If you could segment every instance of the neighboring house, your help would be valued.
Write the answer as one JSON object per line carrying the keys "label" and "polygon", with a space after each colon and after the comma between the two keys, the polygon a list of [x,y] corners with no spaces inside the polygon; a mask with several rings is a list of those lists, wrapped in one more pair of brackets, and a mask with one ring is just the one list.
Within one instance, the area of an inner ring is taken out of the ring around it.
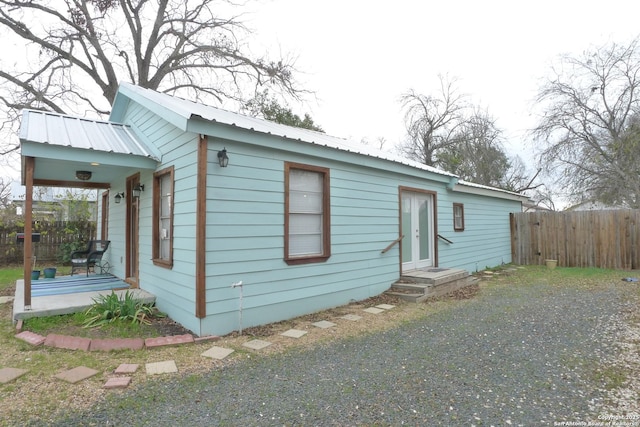
{"label": "neighboring house", "polygon": [[[158,308],[198,335],[225,334],[239,328],[240,292],[242,296],[242,325],[246,327],[278,321],[367,298],[384,292],[406,271],[429,267],[457,267],[472,271],[511,262],[509,213],[521,211],[525,196],[461,181],[454,175],[339,138],[236,114],[123,83],[115,99],[109,122],[99,122],[34,111],[24,111],[21,132],[24,181],[36,185],[45,181],[107,189],[102,198],[101,225],[111,243],[107,256],[113,274],[156,295]],[[76,169],[92,172],[88,181],[73,181]]]}
{"label": "neighboring house", "polygon": [[[70,206],[74,201],[53,200],[55,201],[33,201],[32,210],[34,217],[55,221],[69,221],[71,217]],[[90,216],[87,221],[96,221],[97,216],[96,209],[96,204],[95,200],[89,200],[81,202],[87,206],[86,210],[90,211]],[[16,215],[23,216],[25,200],[12,200],[11,205],[14,210]]]}

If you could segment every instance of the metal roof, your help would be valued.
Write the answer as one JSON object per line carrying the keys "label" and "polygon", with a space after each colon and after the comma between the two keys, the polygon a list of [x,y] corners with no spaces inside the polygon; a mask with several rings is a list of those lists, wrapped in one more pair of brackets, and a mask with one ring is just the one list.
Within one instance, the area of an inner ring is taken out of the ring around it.
{"label": "metal roof", "polygon": [[306,129],[289,126],[257,118],[202,104],[124,82],[120,84],[119,92],[131,99],[157,112],[170,122],[173,117],[173,124],[186,131],[187,121],[194,118],[201,118],[208,121],[218,123],[316,145],[324,146],[340,150],[382,159],[406,165],[448,177],[458,177],[455,174],[389,153],[358,142],[345,139]]}
{"label": "metal roof", "polygon": [[32,110],[23,110],[19,137],[22,144],[34,143],[65,147],[139,156],[159,161],[158,157],[135,137],[128,126],[111,122],[86,119],[68,116],[49,112]]}

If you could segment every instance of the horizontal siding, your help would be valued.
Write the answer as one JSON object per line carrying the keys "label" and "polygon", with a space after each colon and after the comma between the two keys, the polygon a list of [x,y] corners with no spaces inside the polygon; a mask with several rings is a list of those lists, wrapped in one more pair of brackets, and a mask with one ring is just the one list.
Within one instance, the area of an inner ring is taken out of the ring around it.
{"label": "horizontal siding", "polygon": [[[395,245],[385,255],[380,252],[399,236],[398,188],[402,186],[437,192],[438,232],[454,241],[454,246],[438,242],[440,265],[472,269],[509,261],[502,254],[510,255],[508,212],[516,210],[516,203],[445,190],[449,178],[382,160],[241,130],[234,131],[239,141],[209,137],[207,190],[206,230],[196,230],[195,224],[197,167],[197,134],[182,132],[134,104],[125,116],[144,141],[154,144],[163,154],[158,170],[170,165],[175,166],[174,228],[174,264],[172,270],[155,266],[151,263],[151,245],[152,171],[142,172],[141,179],[147,190],[141,199],[140,232],[140,265],[141,287],[157,295],[159,308],[197,334],[224,334],[238,328],[239,289],[230,287],[234,282],[243,281],[243,323],[245,327],[276,321],[370,297],[383,292],[399,277],[399,246]],[[331,256],[326,262],[302,265],[287,265],[284,260],[284,166],[286,161],[325,167],[330,170],[331,196]],[[195,319],[195,238],[201,231],[206,234],[206,319]],[[455,201],[465,205],[465,232],[453,232],[452,205]],[[124,228],[110,226],[109,234],[118,240],[124,254]],[[228,168],[220,168],[217,162],[217,151],[226,148],[230,159]],[[112,203],[112,219],[124,221],[125,208],[116,212]],[[215,135],[220,128],[211,123],[208,135]]]}

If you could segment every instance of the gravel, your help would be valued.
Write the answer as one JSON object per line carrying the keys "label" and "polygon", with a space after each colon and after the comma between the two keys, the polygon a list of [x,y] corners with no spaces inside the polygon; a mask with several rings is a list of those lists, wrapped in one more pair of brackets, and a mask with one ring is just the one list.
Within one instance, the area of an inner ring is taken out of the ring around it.
{"label": "gravel", "polygon": [[323,344],[309,350],[295,350],[267,356],[247,352],[246,360],[203,375],[164,377],[147,381],[142,385],[111,396],[86,412],[69,414],[54,425],[106,425],[167,426],[177,425],[258,426],[442,425],[449,426],[561,425],[566,422],[598,422],[607,392],[602,368],[616,353],[615,339],[622,329],[624,313],[629,311],[632,300],[628,285],[613,284],[596,288],[560,287],[542,284],[506,286],[485,289],[477,298],[452,304],[450,308],[390,330]]}

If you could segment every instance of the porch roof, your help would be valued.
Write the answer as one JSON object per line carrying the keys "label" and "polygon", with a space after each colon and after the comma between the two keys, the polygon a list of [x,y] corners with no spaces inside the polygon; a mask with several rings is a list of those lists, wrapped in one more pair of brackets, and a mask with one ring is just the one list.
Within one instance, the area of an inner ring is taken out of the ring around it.
{"label": "porch roof", "polygon": [[[154,169],[160,159],[159,155],[137,139],[129,127],[125,125],[106,121],[91,120],[42,111],[23,110],[20,132],[21,153],[23,157],[35,157],[34,180],[35,185],[86,187],[106,187],[108,183],[115,181],[123,176],[131,169]],[[76,170],[91,171],[93,176],[86,182],[76,180],[75,175]],[[22,183],[25,184],[23,167]]]}

